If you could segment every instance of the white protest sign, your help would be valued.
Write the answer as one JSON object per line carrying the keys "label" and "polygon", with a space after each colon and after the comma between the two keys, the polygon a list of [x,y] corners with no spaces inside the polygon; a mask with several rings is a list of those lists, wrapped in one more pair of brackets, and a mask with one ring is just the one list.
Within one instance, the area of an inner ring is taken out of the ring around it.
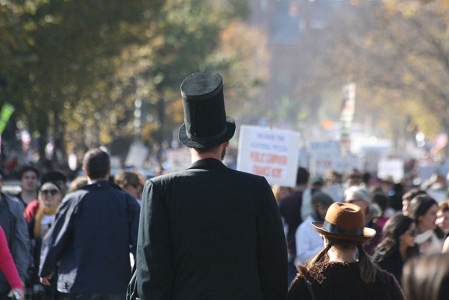
{"label": "white protest sign", "polygon": [[187,169],[191,164],[191,158],[189,148],[185,147],[182,147],[178,149],[172,149],[168,151],[167,152],[167,159],[169,164],[169,168],[168,170],[169,172],[173,172]]}
{"label": "white protest sign", "polygon": [[309,143],[309,153],[310,157],[309,166],[310,171],[312,174],[323,175],[327,171],[331,169],[340,172],[343,170],[343,161],[342,157],[340,153],[340,145],[338,141],[313,141]]}
{"label": "white protest sign", "polygon": [[149,152],[149,150],[147,147],[140,143],[133,143],[128,151],[125,163],[125,166],[130,166],[139,167],[143,166]]}
{"label": "white protest sign", "polygon": [[239,150],[237,160],[237,170],[264,176],[270,184],[277,184],[285,186],[295,186],[299,152],[298,146],[300,137],[298,133],[287,131],[269,129],[253,126],[243,125],[240,130],[239,145]]}

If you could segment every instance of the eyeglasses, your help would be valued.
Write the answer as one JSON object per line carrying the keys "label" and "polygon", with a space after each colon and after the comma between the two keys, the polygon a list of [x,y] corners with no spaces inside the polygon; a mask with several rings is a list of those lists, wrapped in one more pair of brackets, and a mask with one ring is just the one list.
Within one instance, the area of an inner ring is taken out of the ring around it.
{"label": "eyeglasses", "polygon": [[412,230],[407,232],[411,237],[416,237],[417,235],[417,231],[416,230]]}
{"label": "eyeglasses", "polygon": [[53,195],[57,195],[55,194],[59,193],[59,191],[55,189],[51,189],[53,190],[41,190],[40,192],[45,195],[49,194]]}

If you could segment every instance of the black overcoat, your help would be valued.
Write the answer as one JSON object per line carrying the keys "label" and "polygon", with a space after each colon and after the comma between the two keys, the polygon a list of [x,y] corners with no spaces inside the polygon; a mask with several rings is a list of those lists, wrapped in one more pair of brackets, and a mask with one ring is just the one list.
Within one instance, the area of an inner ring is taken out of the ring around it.
{"label": "black overcoat", "polygon": [[286,245],[279,211],[271,189],[265,178],[227,168],[221,161],[214,159],[204,159],[196,162],[187,170],[156,177],[147,181],[144,189],[139,228],[137,254],[137,287],[140,298],[146,300],[222,300],[285,300],[287,285],[287,256]]}

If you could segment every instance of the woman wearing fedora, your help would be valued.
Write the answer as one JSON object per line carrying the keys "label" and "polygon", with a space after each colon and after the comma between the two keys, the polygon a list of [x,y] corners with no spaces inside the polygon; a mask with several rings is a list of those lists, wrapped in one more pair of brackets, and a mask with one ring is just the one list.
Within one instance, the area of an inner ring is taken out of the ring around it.
{"label": "woman wearing fedora", "polygon": [[399,284],[392,275],[380,269],[373,264],[363,248],[363,244],[367,242],[375,236],[375,230],[365,227],[365,215],[359,206],[349,203],[333,203],[327,211],[324,222],[312,222],[313,228],[321,234],[325,245],[324,249],[313,258],[304,266],[299,266],[299,272],[288,291],[287,300],[302,299],[330,300],[344,299],[371,300],[380,299],[385,300],[392,299],[396,300],[405,299]]}

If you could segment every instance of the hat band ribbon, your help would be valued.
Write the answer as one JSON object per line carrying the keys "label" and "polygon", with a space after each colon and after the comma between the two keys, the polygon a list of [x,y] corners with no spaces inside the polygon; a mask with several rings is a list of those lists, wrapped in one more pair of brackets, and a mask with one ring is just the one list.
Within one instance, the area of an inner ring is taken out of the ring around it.
{"label": "hat band ribbon", "polygon": [[213,140],[214,140],[221,137],[225,135],[227,131],[227,126],[225,126],[224,130],[218,134],[213,136],[198,138],[193,135],[188,131],[186,130],[187,137],[193,141],[198,142],[207,142]]}
{"label": "hat band ribbon", "polygon": [[336,225],[332,224],[325,220],[323,223],[322,230],[323,230],[329,233],[336,234],[350,235],[357,236],[363,236],[363,233],[364,227],[352,229],[345,229]]}

